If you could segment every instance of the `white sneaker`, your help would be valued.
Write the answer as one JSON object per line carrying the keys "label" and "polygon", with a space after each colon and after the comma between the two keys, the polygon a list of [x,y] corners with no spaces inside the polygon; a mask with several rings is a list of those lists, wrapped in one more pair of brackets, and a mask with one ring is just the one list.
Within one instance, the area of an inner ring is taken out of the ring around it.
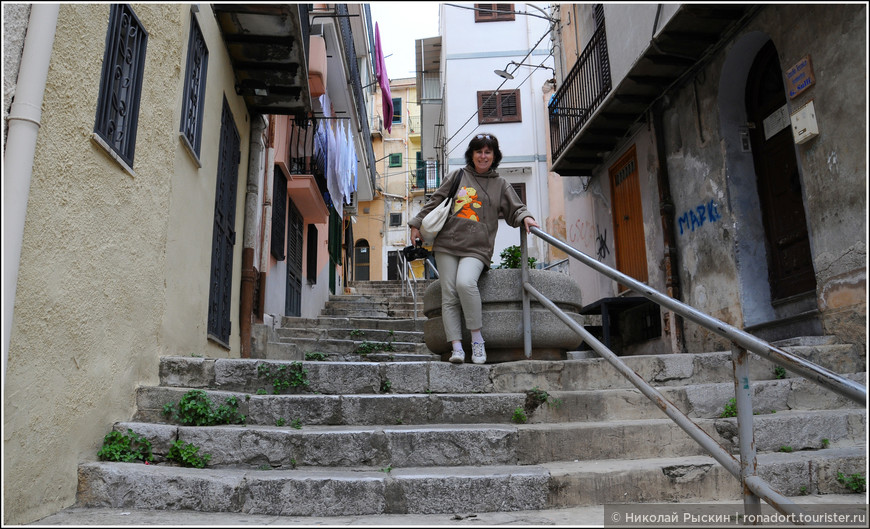
{"label": "white sneaker", "polygon": [[486,361],[486,354],[485,350],[484,343],[472,343],[472,362],[475,364],[484,364]]}
{"label": "white sneaker", "polygon": [[465,352],[461,350],[460,351],[454,350],[449,360],[451,363],[458,364],[462,364],[465,359]]}

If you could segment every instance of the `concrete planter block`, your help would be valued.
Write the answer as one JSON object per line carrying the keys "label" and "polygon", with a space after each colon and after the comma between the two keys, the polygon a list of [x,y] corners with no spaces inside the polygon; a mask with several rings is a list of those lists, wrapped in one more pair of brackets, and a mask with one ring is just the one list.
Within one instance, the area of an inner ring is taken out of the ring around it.
{"label": "concrete planter block", "polygon": [[[486,342],[487,362],[492,363],[525,359],[524,346],[522,304],[522,271],[518,269],[491,269],[482,275],[478,284],[483,305],[483,335]],[[568,352],[578,348],[583,340],[555,315],[532,299],[531,307],[532,351],[531,360],[565,360]],[[530,270],[530,281],[533,286],[581,325],[585,319],[579,313],[582,306],[579,285],[567,275],[547,270]],[[441,289],[440,280],[436,280],[427,288],[424,298],[424,313],[427,318],[424,324],[424,339],[428,349],[448,360],[452,348],[446,339],[441,312]],[[470,333],[463,322],[462,327],[464,347],[470,362],[471,344]]]}

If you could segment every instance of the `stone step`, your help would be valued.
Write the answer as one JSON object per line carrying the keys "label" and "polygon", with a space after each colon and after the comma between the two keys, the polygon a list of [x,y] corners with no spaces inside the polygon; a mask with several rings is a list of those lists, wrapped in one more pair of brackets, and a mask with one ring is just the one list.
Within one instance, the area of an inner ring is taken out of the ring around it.
{"label": "stone step", "polygon": [[366,356],[373,353],[402,353],[429,354],[427,346],[420,342],[406,342],[390,340],[383,341],[363,339],[354,339],[344,340],[340,339],[292,338],[280,338],[279,343],[290,343],[295,345],[297,349],[303,353],[317,352],[347,355],[356,354],[359,360],[365,360]]}
{"label": "stone step", "polygon": [[[411,380],[390,379],[385,368],[382,373],[370,371],[367,378],[340,378],[335,370],[317,372],[320,378],[310,379],[306,393],[276,394],[272,377],[263,377],[253,384],[244,379],[225,379],[218,389],[192,379],[183,382],[176,376],[166,386],[150,387],[146,386],[138,388],[136,420],[164,422],[163,406],[178,401],[192,388],[205,390],[216,408],[232,396],[237,400],[240,412],[248,417],[248,424],[274,424],[278,417],[299,419],[305,425],[328,425],[422,424],[510,423],[518,407],[522,409],[528,422],[549,424],[584,421],[638,420],[662,416],[663,412],[636,389],[618,389],[587,391],[558,391],[547,394],[545,403],[528,397],[527,392],[493,393],[447,393],[447,386],[426,394],[422,379],[417,386]],[[856,405],[852,401],[823,390],[802,379],[756,382],[754,386],[753,409],[757,414],[773,414],[798,410],[854,409]],[[659,387],[660,394],[689,417],[701,419],[719,419],[733,394],[733,384],[720,383],[677,387]],[[335,393],[339,387],[355,390],[355,394]]]}
{"label": "stone step", "polygon": [[354,329],[332,328],[291,328],[284,327],[276,329],[277,337],[283,341],[298,339],[341,340],[361,340],[385,342],[389,341],[423,343],[423,333],[419,331],[397,331],[381,329]]}
{"label": "stone step", "polygon": [[[292,416],[270,416],[271,424],[230,425],[201,427],[135,422],[117,423],[114,430],[124,434],[130,429],[150,440],[156,463],[163,462],[173,442],[178,440],[196,445],[202,454],[210,454],[209,468],[257,468],[263,465],[286,469],[298,466],[349,467],[413,467],[517,464],[526,465],[563,461],[583,461],[704,455],[703,449],[673,422],[660,413],[661,418],[551,424],[458,424],[330,426],[295,423]],[[753,418],[757,452],[799,451],[862,445],[866,435],[863,409],[785,412],[757,416]],[[695,420],[717,443],[733,453],[738,453],[736,419],[701,419]],[[394,414],[381,420],[396,419]]]}
{"label": "stone step", "polygon": [[282,317],[279,328],[303,328],[363,330],[385,330],[422,332],[425,318],[387,319],[351,317],[324,316],[317,318]]}
{"label": "stone step", "polygon": [[[413,309],[415,303],[409,295],[407,298],[400,295],[386,295],[377,297],[373,296],[331,296],[330,300],[326,302],[326,307],[391,307],[401,309]],[[422,298],[416,302],[418,306],[422,307]]]}
{"label": "stone step", "polygon": [[[301,368],[307,370],[308,390],[325,394],[342,394],[371,393],[364,388],[379,388],[384,380],[390,380],[394,393],[523,393],[536,387],[546,392],[569,391],[590,391],[608,389],[636,389],[615,368],[601,358],[564,361],[525,361],[478,365],[468,363],[456,365],[445,362],[301,362]],[[289,369],[291,362],[244,359],[210,359],[198,357],[166,356],[160,359],[160,379],[163,386],[204,387],[234,391],[254,392],[262,385],[259,363],[275,369]],[[626,357],[625,361],[630,368],[653,386],[663,387],[711,384],[722,384],[733,392],[733,376],[729,353],[707,353],[696,355],[671,355]],[[776,374],[764,360],[750,361],[750,375],[753,382],[779,380],[800,387],[811,399],[821,394],[831,394],[833,398],[840,398],[834,393],[800,377],[776,378]],[[847,376],[866,385],[864,372]]]}
{"label": "stone step", "polygon": [[381,319],[385,318],[408,319],[423,318],[423,313],[422,308],[415,313],[413,309],[371,308],[364,309],[355,307],[343,308],[344,307],[335,308],[325,307],[321,312],[322,315],[328,317],[343,317]]}
{"label": "stone step", "polygon": [[[622,460],[559,462],[542,464],[550,475],[548,504],[550,508],[618,503],[658,503],[733,499],[742,501],[742,488],[734,477],[710,456],[689,456],[674,458],[656,458],[636,460]],[[813,451],[765,453],[758,455],[758,475],[770,484],[773,489],[786,496],[796,496],[804,494],[840,494],[852,492],[836,480],[838,471],[848,475],[863,472],[866,464],[866,445]]]}
{"label": "stone step", "polygon": [[[701,455],[671,458],[565,462],[536,465],[510,465],[394,468],[390,466],[379,469],[316,468],[299,467],[286,470],[196,469],[157,464],[87,462],[80,465],[77,506],[85,508],[108,508],[174,510],[303,516],[330,516],[402,513],[441,513],[533,510],[571,506],[631,503],[705,501],[742,498],[738,481],[710,457]],[[787,495],[848,492],[836,479],[838,471],[848,475],[863,471],[866,461],[864,446],[800,452],[759,454],[757,473],[775,489]]]}

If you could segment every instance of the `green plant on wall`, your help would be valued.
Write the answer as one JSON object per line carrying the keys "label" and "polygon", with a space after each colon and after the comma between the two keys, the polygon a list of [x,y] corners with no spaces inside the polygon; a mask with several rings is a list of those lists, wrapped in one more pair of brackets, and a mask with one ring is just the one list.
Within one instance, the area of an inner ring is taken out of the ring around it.
{"label": "green plant on wall", "polygon": [[150,441],[144,437],[135,433],[132,429],[128,429],[126,435],[114,430],[105,436],[102,447],[97,454],[100,460],[120,462],[146,461],[148,462],[153,461],[152,446]]}
{"label": "green plant on wall", "polygon": [[[509,246],[503,249],[500,255],[501,261],[500,265],[499,265],[494,268],[505,269],[514,269],[521,268],[521,248],[517,244],[512,246]],[[528,257],[528,262],[529,268],[535,268],[536,259],[532,257]]]}

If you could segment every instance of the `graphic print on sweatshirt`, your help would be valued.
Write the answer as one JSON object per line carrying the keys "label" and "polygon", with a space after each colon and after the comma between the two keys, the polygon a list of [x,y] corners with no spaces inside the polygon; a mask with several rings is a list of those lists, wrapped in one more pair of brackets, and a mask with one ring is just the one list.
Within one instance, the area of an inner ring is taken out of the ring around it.
{"label": "graphic print on sweatshirt", "polygon": [[457,217],[471,220],[479,222],[480,220],[477,214],[474,210],[482,207],[482,203],[478,200],[477,189],[469,187],[463,187],[458,191],[454,206],[454,211]]}

